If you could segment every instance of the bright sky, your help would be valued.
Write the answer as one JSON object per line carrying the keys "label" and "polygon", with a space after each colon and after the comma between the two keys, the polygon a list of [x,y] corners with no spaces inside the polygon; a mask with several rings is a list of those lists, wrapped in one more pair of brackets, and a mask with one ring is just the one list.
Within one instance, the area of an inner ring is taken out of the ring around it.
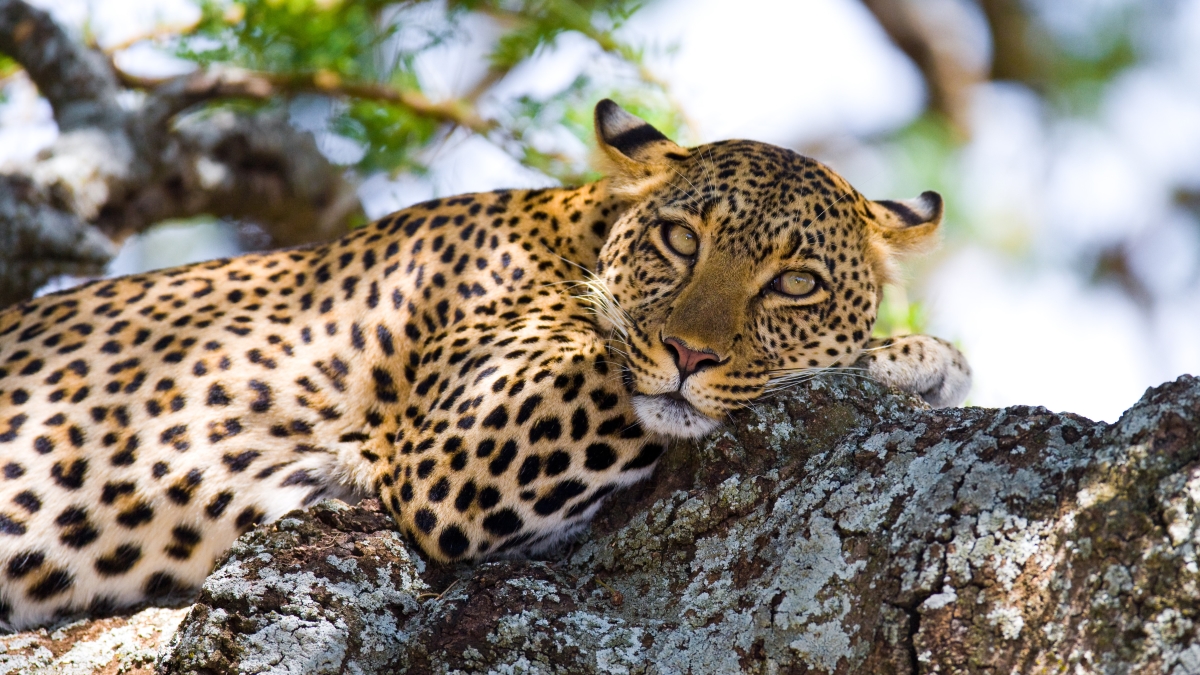
{"label": "bright sky", "polygon": [[[1125,74],[1107,91],[1096,119],[1056,123],[1029,92],[1013,86],[984,85],[974,96],[974,137],[952,166],[938,168],[956,183],[961,201],[951,210],[965,215],[983,243],[946,251],[930,260],[911,294],[927,303],[932,332],[960,343],[976,371],[970,403],[991,406],[1030,403],[1112,422],[1149,387],[1200,368],[1200,227],[1173,204],[1169,186],[1184,183],[1200,186],[1200,0],[1182,0],[1176,18],[1156,40],[1158,56],[1151,64]],[[650,60],[697,125],[700,140],[745,137],[798,147],[821,138],[831,155],[819,156],[871,197],[909,197],[892,191],[914,189],[883,148],[861,140],[901,127],[920,111],[924,94],[918,74],[855,0],[738,0],[736,12],[721,0],[661,0],[636,17],[629,34],[676,52]],[[436,194],[546,183],[479,139],[445,144],[428,179],[393,182],[375,176],[359,191],[371,215],[378,215]],[[120,43],[160,22],[185,24],[195,11],[187,0],[38,0],[67,23],[78,26],[89,15],[102,44]],[[1140,309],[1112,289],[1091,287],[1073,267],[1081,252],[1108,245],[1130,232],[1139,234],[1131,257],[1152,286],[1157,304]],[[176,228],[131,243],[113,266],[117,272],[228,253],[233,241]],[[55,136],[48,109],[18,87],[10,87],[10,103],[0,108],[0,160],[31,155]],[[593,46],[569,39],[512,77],[508,93],[551,91],[597,61]],[[480,70],[479,46],[439,54],[423,70],[432,91],[452,92],[468,85]],[[146,47],[122,54],[125,66],[159,71],[176,66]],[[320,127],[319,103],[297,107],[294,120],[302,126]],[[323,147],[333,156],[356,151],[325,138]],[[949,10],[964,11],[959,0],[937,0]],[[1072,0],[1079,12],[1100,0]]]}

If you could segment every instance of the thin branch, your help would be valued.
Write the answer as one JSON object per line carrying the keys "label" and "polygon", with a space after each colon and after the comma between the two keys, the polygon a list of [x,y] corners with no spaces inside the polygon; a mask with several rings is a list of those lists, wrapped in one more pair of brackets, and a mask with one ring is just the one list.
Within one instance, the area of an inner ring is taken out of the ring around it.
{"label": "thin branch", "polygon": [[149,31],[132,36],[120,42],[104,47],[101,51],[107,56],[111,57],[117,53],[130,48],[142,42],[152,42],[169,38],[176,38],[189,35],[195,32],[202,23],[197,19],[193,21],[170,24],[161,24],[156,26]]}
{"label": "thin branch", "polygon": [[468,102],[460,100],[433,102],[419,92],[401,90],[384,84],[347,82],[328,72],[286,75],[232,68],[214,67],[167,79],[146,78],[117,70],[122,83],[129,87],[149,90],[174,113],[204,101],[220,98],[249,98],[261,100],[278,95],[305,93],[320,93],[328,95],[388,102],[404,106],[419,115],[466,128],[476,133],[486,134],[496,128],[497,122],[482,118]]}

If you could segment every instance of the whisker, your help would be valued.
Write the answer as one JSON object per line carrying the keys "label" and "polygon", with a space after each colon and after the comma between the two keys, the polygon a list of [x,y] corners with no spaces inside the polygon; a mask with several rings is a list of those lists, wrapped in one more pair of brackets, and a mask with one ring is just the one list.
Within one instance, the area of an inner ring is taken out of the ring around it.
{"label": "whisker", "polygon": [[853,377],[868,380],[874,379],[861,368],[812,368],[810,369],[799,369],[771,379],[763,388],[763,398],[765,398],[791,390],[818,377],[829,375]]}
{"label": "whisker", "polygon": [[839,203],[843,200],[851,196],[851,192],[846,192],[831,204],[830,204],[814,217],[813,220],[815,222],[822,216]]}
{"label": "whisker", "polygon": [[685,189],[677,183],[671,180],[664,181],[669,185],[673,187],[677,190],[684,193],[683,200],[689,200],[693,199],[694,191],[690,191]]}
{"label": "whisker", "polygon": [[583,287],[584,291],[573,296],[588,304],[595,315],[612,326],[619,333],[624,337],[628,336],[632,319],[626,311],[620,307],[612,295],[603,279],[590,270],[561,256],[556,256],[565,262],[581,270],[584,274],[584,280],[572,280],[565,282],[553,282],[557,284],[567,283],[573,288]]}
{"label": "whisker", "polygon": [[688,177],[673,167],[671,167],[674,172],[683,179],[690,185],[692,189],[692,193],[698,196],[699,192],[699,188],[687,178]]}

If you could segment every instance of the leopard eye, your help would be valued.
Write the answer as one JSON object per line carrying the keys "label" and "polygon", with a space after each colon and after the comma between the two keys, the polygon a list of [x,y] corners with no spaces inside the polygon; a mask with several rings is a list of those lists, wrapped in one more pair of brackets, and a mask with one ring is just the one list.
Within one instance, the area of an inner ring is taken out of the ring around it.
{"label": "leopard eye", "polygon": [[682,256],[689,257],[695,255],[698,249],[698,238],[694,231],[682,225],[670,223],[665,225],[664,238],[670,248],[676,253]]}
{"label": "leopard eye", "polygon": [[771,288],[778,293],[792,297],[803,298],[812,294],[818,289],[818,281],[815,275],[809,272],[789,271],[778,276],[771,282]]}

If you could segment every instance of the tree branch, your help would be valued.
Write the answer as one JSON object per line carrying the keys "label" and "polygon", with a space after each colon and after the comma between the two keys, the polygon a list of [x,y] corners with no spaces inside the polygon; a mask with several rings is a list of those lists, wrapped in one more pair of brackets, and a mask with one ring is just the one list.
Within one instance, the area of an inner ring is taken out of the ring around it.
{"label": "tree branch", "polygon": [[31,6],[22,0],[0,0],[0,52],[8,55],[21,65],[51,104],[59,127],[63,131],[96,124],[110,125],[121,116],[115,99],[119,89],[115,76],[102,56],[73,41],[53,20],[49,14]]}
{"label": "tree branch", "polygon": [[1028,10],[1020,0],[980,0],[980,7],[987,19],[993,48],[991,79],[1023,82],[1035,87],[1044,87],[1048,70],[1046,45],[1052,44],[1052,39],[1037,23],[1030,20]]}
{"label": "tree branch", "polygon": [[[299,89],[303,83],[248,77],[194,75],[175,79],[147,96],[143,104],[123,107],[116,102],[122,88],[116,72],[99,52],[73,42],[47,14],[19,0],[0,0],[0,50],[18,60],[51,103],[61,132],[53,144],[18,175],[0,176],[0,307],[28,297],[55,275],[99,276],[118,242],[163,220],[203,215],[254,222],[270,235],[273,244],[286,246],[328,240],[344,232],[348,221],[362,212],[353,183],[321,154],[311,134],[293,128],[281,111],[203,113],[179,117],[178,113],[199,102],[221,96],[252,95],[265,99],[290,85]],[[457,123],[483,125],[466,112],[411,96],[390,93],[415,108],[420,106]]]}
{"label": "tree branch", "polygon": [[302,93],[321,93],[326,95],[388,102],[406,107],[418,115],[463,127],[483,136],[497,127],[497,122],[481,118],[468,101],[454,100],[434,103],[419,92],[401,90],[384,84],[344,82],[332,73],[322,72],[311,74],[285,75],[223,67],[214,67],[168,79],[146,78],[118,71],[120,79],[128,87],[149,90],[172,114],[202,102],[222,98],[248,98],[264,101],[275,96]]}
{"label": "tree branch", "polygon": [[331,239],[343,234],[350,219],[362,215],[354,184],[344,178],[342,168],[331,164],[319,150],[311,134],[288,125],[286,112],[274,109],[247,114],[224,110],[200,112],[182,117],[174,123],[169,145],[161,151],[154,179],[142,185],[125,200],[117,201],[94,221],[101,230],[114,236],[141,231],[161,220],[210,214],[233,220],[255,221],[268,233],[276,246],[291,246]]}
{"label": "tree branch", "polygon": [[957,133],[964,138],[969,134],[968,111],[969,89],[985,78],[987,74],[964,63],[960,50],[955,48],[953,36],[945,35],[945,25],[934,25],[921,15],[920,3],[909,0],[862,0],[863,4],[873,15],[895,45],[910,58],[920,71],[928,87],[930,99],[929,107],[945,116]]}
{"label": "tree branch", "polygon": [[30,297],[34,291],[58,275],[90,276],[102,274],[105,265],[116,250],[112,243],[95,229],[68,212],[54,205],[52,197],[43,192],[29,179],[16,176],[0,176],[0,237],[0,308]]}

